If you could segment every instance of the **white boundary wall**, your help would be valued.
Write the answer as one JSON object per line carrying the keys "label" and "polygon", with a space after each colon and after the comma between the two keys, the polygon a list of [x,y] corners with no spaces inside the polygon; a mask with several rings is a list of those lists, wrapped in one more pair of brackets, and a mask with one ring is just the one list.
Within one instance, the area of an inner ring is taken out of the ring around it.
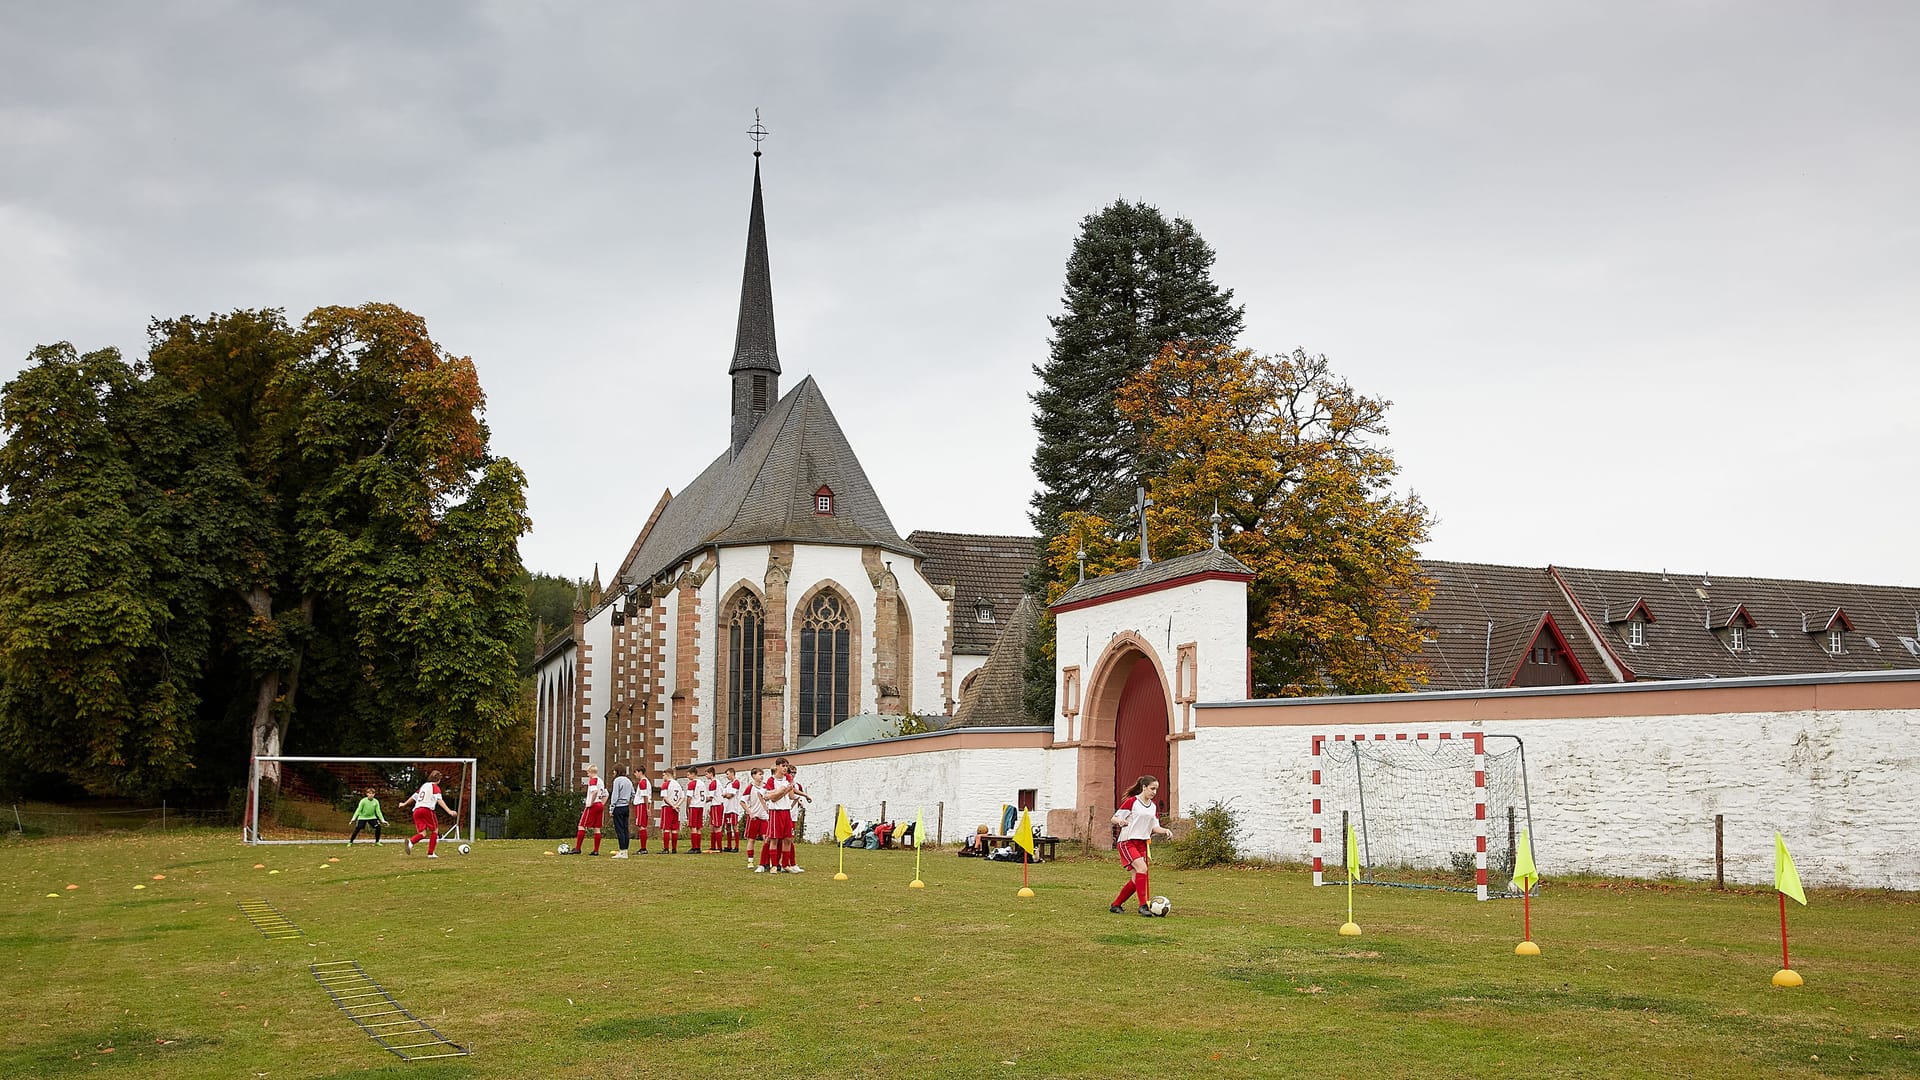
{"label": "white boundary wall", "polygon": [[[1529,691],[1383,696],[1202,706],[1199,731],[1181,755],[1182,812],[1221,798],[1242,811],[1248,854],[1305,862],[1309,856],[1311,738],[1323,735],[1446,729],[1519,736],[1525,743],[1536,857],[1543,876],[1587,872],[1624,876],[1710,879],[1714,872],[1714,816],[1724,814],[1727,881],[1762,885],[1772,881],[1773,831],[1784,834],[1803,879],[1811,885],[1920,889],[1920,671],[1866,675],[1640,684],[1554,693]],[[1782,708],[1742,707],[1697,712],[1703,705],[1740,696],[1758,703],[1773,698]],[[1292,722],[1258,726],[1227,726],[1243,708]],[[1857,692],[1839,707],[1797,707],[1838,689]],[[1473,822],[1462,821],[1462,850],[1472,850]]]}

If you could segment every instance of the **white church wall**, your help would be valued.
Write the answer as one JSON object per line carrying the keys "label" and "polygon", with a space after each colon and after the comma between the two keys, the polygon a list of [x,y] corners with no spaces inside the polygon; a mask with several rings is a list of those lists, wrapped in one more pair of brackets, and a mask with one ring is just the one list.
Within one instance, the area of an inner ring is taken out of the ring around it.
{"label": "white church wall", "polygon": [[660,598],[663,608],[659,646],[661,691],[652,705],[660,737],[656,741],[652,768],[659,771],[676,763],[672,761],[672,747],[674,743],[672,697],[676,689],[679,664],[678,635],[679,589],[668,589]]}
{"label": "white church wall", "polygon": [[[1341,720],[1337,699],[1321,699],[1309,706],[1328,721],[1284,726],[1215,726],[1236,711],[1203,709],[1198,736],[1181,751],[1182,812],[1220,798],[1241,810],[1250,854],[1301,861],[1309,857],[1311,737],[1364,732],[1467,731],[1519,736],[1525,744],[1536,857],[1545,876],[1582,872],[1648,877],[1710,878],[1714,870],[1714,815],[1725,814],[1725,864],[1727,880],[1751,884],[1771,882],[1774,830],[1785,834],[1802,875],[1810,884],[1920,889],[1920,682],[1898,683],[1885,708],[1822,708],[1808,695],[1782,694],[1779,709],[1751,705],[1704,712],[1685,698],[1708,690],[1658,689],[1662,702],[1627,696],[1588,697],[1586,715],[1566,716],[1565,699],[1474,696],[1497,711],[1484,720],[1422,718],[1413,722],[1383,722],[1372,698],[1351,705],[1352,722]],[[1423,695],[1409,695],[1402,717],[1417,717]],[[1503,842],[1504,825],[1490,823],[1490,850]],[[1472,822],[1462,820],[1463,843],[1471,850]],[[1338,820],[1326,825],[1332,844]]]}
{"label": "white church wall", "polygon": [[979,654],[957,654],[952,658],[953,670],[953,692],[955,707],[958,707],[961,687],[967,677],[985,666],[988,656]]}
{"label": "white church wall", "polygon": [[903,704],[906,710],[922,716],[943,714],[945,707],[941,679],[945,664],[942,657],[947,637],[948,604],[913,566],[911,559],[889,554],[882,557],[892,560],[894,575],[899,584],[900,600],[910,619],[912,658],[902,660],[911,665],[910,701]]}
{"label": "white church wall", "polygon": [[[608,606],[586,621],[582,634],[583,660],[579,669],[584,675],[579,681],[581,708],[585,716],[584,730],[588,743],[586,750],[589,762],[601,765],[605,770],[606,722],[603,714],[612,700],[612,606]],[[577,747],[568,747],[569,760],[567,773],[570,777],[581,770],[578,764],[571,760],[579,751]]]}

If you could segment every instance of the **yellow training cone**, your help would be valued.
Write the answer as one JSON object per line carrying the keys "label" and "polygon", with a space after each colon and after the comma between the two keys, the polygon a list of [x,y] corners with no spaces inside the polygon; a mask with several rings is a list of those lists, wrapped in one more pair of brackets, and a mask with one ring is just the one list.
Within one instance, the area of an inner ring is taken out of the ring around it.
{"label": "yellow training cone", "polygon": [[1036,895],[1030,887],[1024,886],[1015,894],[1021,898],[1031,898]]}
{"label": "yellow training cone", "polygon": [[1361,930],[1357,924],[1352,922],[1347,922],[1340,927],[1338,932],[1340,936],[1360,936]]}
{"label": "yellow training cone", "polygon": [[69,891],[76,890],[80,887],[76,884],[69,884],[64,887]]}
{"label": "yellow training cone", "polygon": [[132,888],[135,890],[143,890],[148,887],[144,884],[137,884]]}
{"label": "yellow training cone", "polygon": [[1799,987],[1803,985],[1804,981],[1800,974],[1791,969],[1781,969],[1774,974],[1771,981],[1773,986],[1786,988]]}
{"label": "yellow training cone", "polygon": [[161,880],[165,880],[166,875],[162,874],[155,874],[151,879],[157,881]]}
{"label": "yellow training cone", "polygon": [[48,898],[60,898],[60,894],[51,892],[45,895]]}
{"label": "yellow training cone", "polygon": [[1526,956],[1535,956],[1540,955],[1541,951],[1538,945],[1534,942],[1530,940],[1523,940],[1521,943],[1517,944],[1514,950],[1515,955]]}
{"label": "yellow training cone", "polygon": [[924,882],[917,878],[910,882],[908,887],[912,889],[925,889]]}

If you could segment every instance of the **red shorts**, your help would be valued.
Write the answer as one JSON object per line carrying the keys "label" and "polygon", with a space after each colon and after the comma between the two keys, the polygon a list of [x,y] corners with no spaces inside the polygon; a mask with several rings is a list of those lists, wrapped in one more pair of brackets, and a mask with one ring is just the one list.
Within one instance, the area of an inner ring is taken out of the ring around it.
{"label": "red shorts", "polygon": [[669,805],[663,805],[659,812],[659,828],[662,833],[673,833],[679,831],[679,819],[677,810]]}
{"label": "red shorts", "polygon": [[704,823],[704,808],[696,806],[689,809],[689,820],[690,828],[696,831],[702,830]]}
{"label": "red shorts", "polygon": [[1131,839],[1119,841],[1117,848],[1124,864],[1130,867],[1136,859],[1143,859],[1147,857],[1147,845],[1144,840]]}
{"label": "red shorts", "polygon": [[605,804],[596,802],[589,805],[584,808],[580,821],[580,828],[598,829],[603,827],[604,812]]}
{"label": "red shorts", "polygon": [[415,827],[417,833],[437,833],[437,819],[435,811],[432,807],[416,807],[413,812],[413,819]]}
{"label": "red shorts", "polygon": [[774,840],[788,840],[793,838],[793,820],[791,811],[786,809],[771,809],[767,837]]}
{"label": "red shorts", "polygon": [[725,813],[722,822],[724,828],[730,831],[737,830],[740,818],[739,814],[735,813]]}
{"label": "red shorts", "polygon": [[751,840],[758,840],[767,838],[768,824],[768,819],[756,817],[750,817],[747,824],[746,837]]}

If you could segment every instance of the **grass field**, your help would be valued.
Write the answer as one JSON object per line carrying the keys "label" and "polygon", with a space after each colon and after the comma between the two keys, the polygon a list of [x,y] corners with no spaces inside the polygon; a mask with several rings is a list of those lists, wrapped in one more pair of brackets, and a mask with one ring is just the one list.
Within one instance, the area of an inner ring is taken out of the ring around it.
{"label": "grass field", "polygon": [[[1033,868],[1036,899],[1016,900],[1020,868],[928,853],[925,890],[909,890],[911,854],[848,851],[849,882],[832,881],[834,849],[803,847],[804,875],[749,875],[738,856],[551,857],[538,842],[484,841],[471,856],[404,857],[399,846],[241,848],[228,832],[0,841],[0,1076],[281,1077],[388,1075],[465,1077],[850,1076],[1691,1076],[1920,1075],[1920,897],[1819,892],[1790,914],[1799,991],[1768,986],[1779,959],[1773,894],[1600,882],[1549,883],[1534,910],[1542,957],[1518,959],[1519,904],[1377,888],[1357,895],[1362,938],[1338,938],[1343,891],[1311,888],[1299,872],[1256,869],[1156,873],[1153,887],[1176,904],[1166,920],[1106,913],[1121,878],[1116,862],[1072,859]],[[376,1046],[338,1013],[310,976],[308,963],[351,958],[473,1056],[409,1065]],[[266,898],[306,931],[303,938],[264,940],[235,905]]]}

